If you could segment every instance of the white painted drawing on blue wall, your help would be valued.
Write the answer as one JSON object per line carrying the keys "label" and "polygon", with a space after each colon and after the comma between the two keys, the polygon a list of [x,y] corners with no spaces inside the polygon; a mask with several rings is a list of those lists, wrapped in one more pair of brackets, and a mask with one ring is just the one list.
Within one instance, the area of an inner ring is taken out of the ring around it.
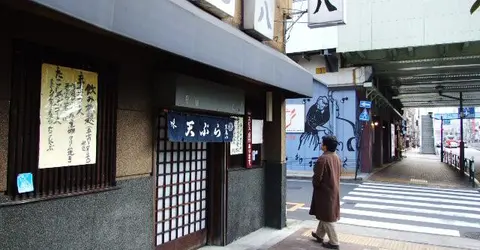
{"label": "white painted drawing on blue wall", "polygon": [[354,170],[356,166],[357,152],[358,144],[357,146],[358,130],[356,124],[357,113],[356,112],[356,94],[355,90],[348,90],[330,91],[323,85],[316,83],[314,97],[311,99],[291,99],[286,102],[290,104],[305,103],[307,110],[305,120],[305,131],[302,133],[287,133],[287,169],[292,170],[311,170],[316,160],[321,154],[320,146],[321,144],[321,138],[325,135],[334,135],[339,139],[340,143],[337,150],[339,155],[343,162],[343,167],[347,170]]}

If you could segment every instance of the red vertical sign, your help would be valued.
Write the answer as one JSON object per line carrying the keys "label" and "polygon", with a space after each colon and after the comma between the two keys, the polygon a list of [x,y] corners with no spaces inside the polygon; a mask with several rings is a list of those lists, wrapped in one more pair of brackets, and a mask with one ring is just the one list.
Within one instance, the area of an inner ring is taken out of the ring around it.
{"label": "red vertical sign", "polygon": [[246,156],[245,167],[248,168],[252,168],[252,120],[251,113],[247,111],[247,115],[245,120],[246,134],[245,138],[246,152]]}

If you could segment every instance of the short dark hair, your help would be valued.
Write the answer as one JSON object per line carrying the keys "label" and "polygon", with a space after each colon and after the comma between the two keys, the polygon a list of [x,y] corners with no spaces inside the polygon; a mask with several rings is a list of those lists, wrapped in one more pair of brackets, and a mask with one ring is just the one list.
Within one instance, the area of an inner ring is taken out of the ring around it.
{"label": "short dark hair", "polygon": [[323,136],[322,139],[322,144],[326,146],[326,147],[329,152],[335,152],[337,148],[338,144],[338,141],[336,137],[334,136]]}

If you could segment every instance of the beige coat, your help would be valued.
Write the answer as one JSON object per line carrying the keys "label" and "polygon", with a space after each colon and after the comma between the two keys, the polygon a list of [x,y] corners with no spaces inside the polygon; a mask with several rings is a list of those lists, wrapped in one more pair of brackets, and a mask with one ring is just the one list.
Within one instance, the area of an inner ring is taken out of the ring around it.
{"label": "beige coat", "polygon": [[313,190],[312,200],[309,215],[314,215],[317,219],[326,222],[337,222],[340,218],[340,199],[339,188],[341,171],[342,165],[341,161],[336,153],[326,152],[321,156],[319,157],[314,167],[314,174],[312,178]]}

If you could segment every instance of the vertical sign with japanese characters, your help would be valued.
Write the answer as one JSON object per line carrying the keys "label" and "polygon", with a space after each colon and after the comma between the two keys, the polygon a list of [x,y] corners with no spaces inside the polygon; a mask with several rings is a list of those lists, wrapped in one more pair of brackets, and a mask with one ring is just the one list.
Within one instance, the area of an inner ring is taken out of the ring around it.
{"label": "vertical sign with japanese characters", "polygon": [[230,155],[236,155],[243,154],[244,152],[243,143],[244,145],[244,141],[243,130],[244,132],[243,125],[243,117],[235,117],[235,131],[233,135],[232,141],[230,144]]}
{"label": "vertical sign with japanese characters", "polygon": [[39,169],[92,164],[96,162],[97,113],[98,74],[93,72],[44,63],[42,65],[40,111],[40,124],[39,165]]}
{"label": "vertical sign with japanese characters", "polygon": [[249,112],[247,112],[246,119],[245,118],[246,134],[245,138],[246,150],[245,159],[246,168],[252,168],[252,120],[251,113]]}

